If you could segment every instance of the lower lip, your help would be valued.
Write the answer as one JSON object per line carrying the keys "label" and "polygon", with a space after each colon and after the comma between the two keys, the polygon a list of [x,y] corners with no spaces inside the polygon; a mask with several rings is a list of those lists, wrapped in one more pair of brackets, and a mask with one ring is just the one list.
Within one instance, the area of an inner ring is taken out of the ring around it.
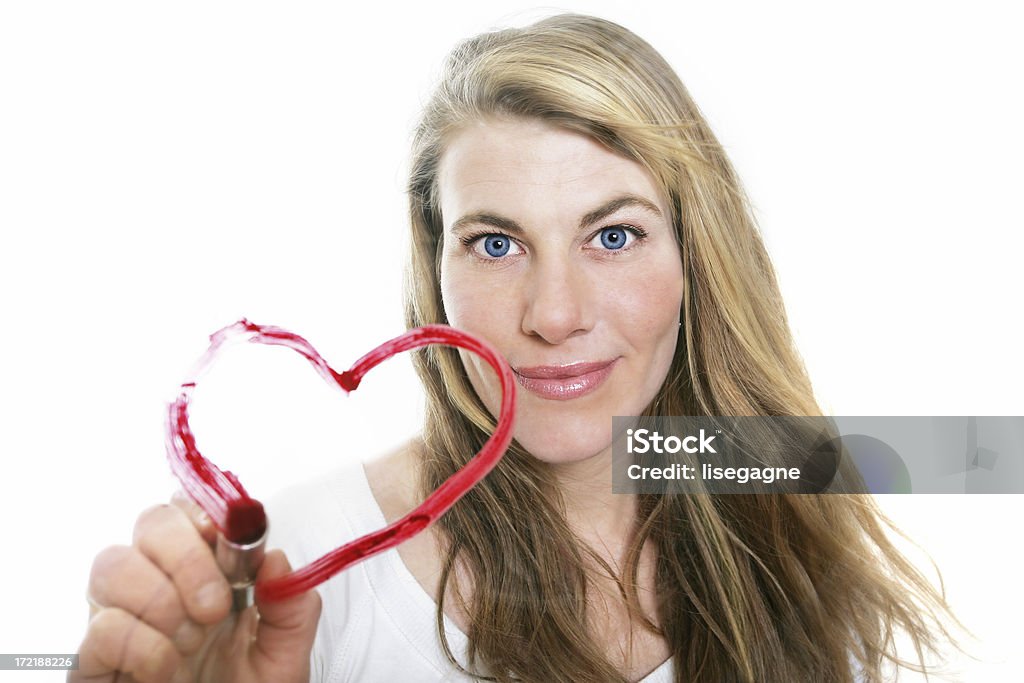
{"label": "lower lip", "polygon": [[600,369],[574,377],[551,379],[528,378],[515,373],[516,380],[527,390],[543,398],[551,400],[569,400],[581,397],[594,391],[601,386],[611,373],[616,362],[612,362]]}

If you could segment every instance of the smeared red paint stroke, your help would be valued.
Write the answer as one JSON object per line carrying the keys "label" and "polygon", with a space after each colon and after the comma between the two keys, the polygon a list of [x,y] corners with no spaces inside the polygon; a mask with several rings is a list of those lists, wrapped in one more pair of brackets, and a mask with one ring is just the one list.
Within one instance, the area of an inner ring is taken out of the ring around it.
{"label": "smeared red paint stroke", "polygon": [[430,325],[413,329],[376,347],[341,374],[333,370],[307,340],[278,327],[257,325],[243,319],[210,335],[211,343],[187,381],[183,383],[177,399],[169,405],[167,425],[167,453],[171,468],[188,494],[210,517],[216,527],[230,541],[243,544],[257,540],[266,531],[266,517],[261,503],[250,496],[234,474],[219,469],[199,452],[188,419],[188,405],[198,377],[229,341],[244,340],[253,343],[285,346],[304,356],[324,379],[347,393],[356,390],[366,373],[381,362],[401,352],[434,344],[458,347],[475,353],[488,362],[498,375],[502,390],[500,414],[494,432],[479,452],[412,511],[388,526],[347,543],[291,574],[256,584],[256,601],[282,600],[311,589],[355,563],[399,544],[427,528],[497,465],[511,441],[515,409],[515,384],[510,367],[492,346],[462,331],[443,325]]}

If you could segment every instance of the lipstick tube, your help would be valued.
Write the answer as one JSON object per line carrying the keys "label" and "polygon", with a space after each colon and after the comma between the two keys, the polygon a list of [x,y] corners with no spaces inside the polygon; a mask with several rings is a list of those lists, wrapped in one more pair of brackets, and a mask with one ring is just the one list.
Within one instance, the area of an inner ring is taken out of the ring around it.
{"label": "lipstick tube", "polygon": [[215,549],[215,560],[231,586],[232,594],[232,612],[240,613],[253,604],[253,585],[265,555],[265,547],[269,528],[269,524],[261,537],[252,543],[238,544],[225,538],[222,534],[218,534]]}

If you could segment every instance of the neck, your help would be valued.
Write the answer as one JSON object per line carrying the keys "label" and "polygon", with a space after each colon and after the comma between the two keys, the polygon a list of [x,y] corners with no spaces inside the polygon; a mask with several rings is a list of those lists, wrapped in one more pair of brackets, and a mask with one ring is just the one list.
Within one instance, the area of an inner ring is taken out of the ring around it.
{"label": "neck", "polygon": [[592,542],[596,541],[607,547],[624,544],[630,534],[636,513],[636,495],[612,493],[612,465],[611,446],[597,455],[580,462],[550,465],[564,503],[567,521],[570,527],[583,539]]}

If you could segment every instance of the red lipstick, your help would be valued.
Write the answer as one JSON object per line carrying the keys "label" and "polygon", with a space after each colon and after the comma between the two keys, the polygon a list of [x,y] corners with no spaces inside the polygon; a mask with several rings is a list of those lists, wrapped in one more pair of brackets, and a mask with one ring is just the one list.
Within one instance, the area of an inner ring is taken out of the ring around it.
{"label": "red lipstick", "polygon": [[566,365],[554,365],[523,367],[514,368],[516,379],[527,390],[543,398],[553,400],[569,400],[581,397],[596,390],[609,376],[617,359],[603,361],[570,363]]}

